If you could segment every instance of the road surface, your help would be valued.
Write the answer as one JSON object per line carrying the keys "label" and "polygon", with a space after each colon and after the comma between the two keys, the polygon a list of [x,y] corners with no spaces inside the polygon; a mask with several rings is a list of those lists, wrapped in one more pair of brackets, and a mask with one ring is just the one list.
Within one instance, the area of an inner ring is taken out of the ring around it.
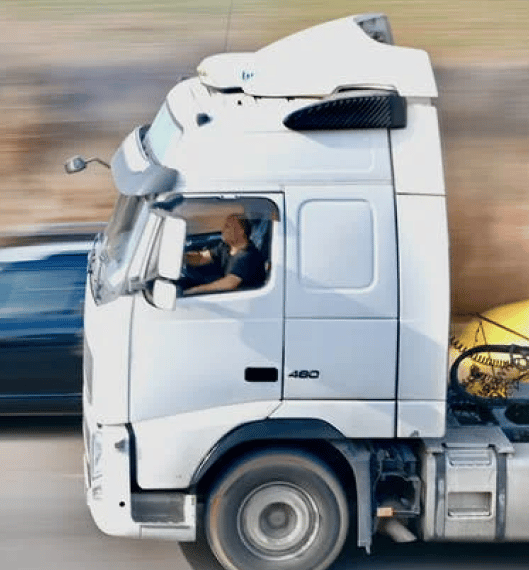
{"label": "road surface", "polygon": [[[0,569],[8,570],[220,570],[205,548],[153,541],[142,541],[108,537],[99,532],[92,522],[84,502],[81,461],[82,447],[80,420],[40,419],[36,420],[0,418]],[[373,555],[352,559],[343,555],[331,570],[348,570],[445,569],[449,567],[460,570],[527,569],[529,564],[529,545],[443,545],[419,544],[397,545],[379,542]]]}

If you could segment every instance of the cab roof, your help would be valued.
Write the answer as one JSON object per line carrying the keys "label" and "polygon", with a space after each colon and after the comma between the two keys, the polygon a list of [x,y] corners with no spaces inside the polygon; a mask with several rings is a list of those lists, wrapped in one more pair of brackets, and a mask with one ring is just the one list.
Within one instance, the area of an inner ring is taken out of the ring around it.
{"label": "cab roof", "polygon": [[271,44],[255,52],[239,53],[224,53],[205,58],[197,68],[199,78],[205,86],[222,91],[240,91],[252,96],[265,97],[326,97],[334,93],[350,89],[367,88],[393,89],[403,97],[437,97],[437,90],[429,56],[422,50],[394,46],[372,39],[361,24],[363,16],[351,16],[321,24],[299,32]]}

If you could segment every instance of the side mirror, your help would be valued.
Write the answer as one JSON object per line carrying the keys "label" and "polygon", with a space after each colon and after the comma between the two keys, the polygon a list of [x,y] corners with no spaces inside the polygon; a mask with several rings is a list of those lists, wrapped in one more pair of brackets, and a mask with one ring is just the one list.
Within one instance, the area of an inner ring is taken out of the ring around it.
{"label": "side mirror", "polygon": [[186,231],[186,221],[180,218],[164,217],[161,232],[158,251],[158,258],[152,296],[154,305],[160,309],[169,310],[174,310],[176,303],[176,299],[181,296],[181,289],[175,282],[180,276],[183,260]]}
{"label": "side mirror", "polygon": [[154,280],[152,295],[153,303],[157,308],[165,310],[174,310],[176,307],[176,299],[181,296],[181,288],[172,282],[159,278]]}
{"label": "side mirror", "polygon": [[183,261],[184,246],[186,233],[186,221],[180,218],[166,217],[165,216],[161,232],[158,256],[157,275],[162,278],[169,280],[174,280],[179,279]]}
{"label": "side mirror", "polygon": [[68,160],[64,165],[66,173],[71,174],[76,173],[85,169],[87,165],[87,163],[81,156],[77,155]]}

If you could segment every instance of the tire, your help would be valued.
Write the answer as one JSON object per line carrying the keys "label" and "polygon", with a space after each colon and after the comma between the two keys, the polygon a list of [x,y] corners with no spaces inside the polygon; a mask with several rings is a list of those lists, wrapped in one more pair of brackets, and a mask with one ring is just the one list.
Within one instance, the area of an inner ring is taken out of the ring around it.
{"label": "tire", "polygon": [[348,532],[349,518],[347,498],[340,483],[332,471],[322,461],[311,455],[300,451],[279,449],[262,451],[245,457],[229,470],[213,488],[208,498],[205,515],[205,530],[209,546],[221,564],[228,570],[324,570],[329,567],[341,551]]}

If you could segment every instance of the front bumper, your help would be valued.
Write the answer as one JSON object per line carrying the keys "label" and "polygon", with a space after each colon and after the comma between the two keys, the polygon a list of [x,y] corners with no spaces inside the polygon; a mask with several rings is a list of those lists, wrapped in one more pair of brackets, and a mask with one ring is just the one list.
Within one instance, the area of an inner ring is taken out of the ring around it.
{"label": "front bumper", "polygon": [[84,467],[87,503],[95,523],[102,532],[110,535],[137,538],[152,538],[173,540],[183,542],[196,540],[196,497],[192,495],[170,491],[158,492],[131,492],[131,444],[129,434],[125,426],[98,426],[88,421],[85,416],[84,429],[85,450]]}

